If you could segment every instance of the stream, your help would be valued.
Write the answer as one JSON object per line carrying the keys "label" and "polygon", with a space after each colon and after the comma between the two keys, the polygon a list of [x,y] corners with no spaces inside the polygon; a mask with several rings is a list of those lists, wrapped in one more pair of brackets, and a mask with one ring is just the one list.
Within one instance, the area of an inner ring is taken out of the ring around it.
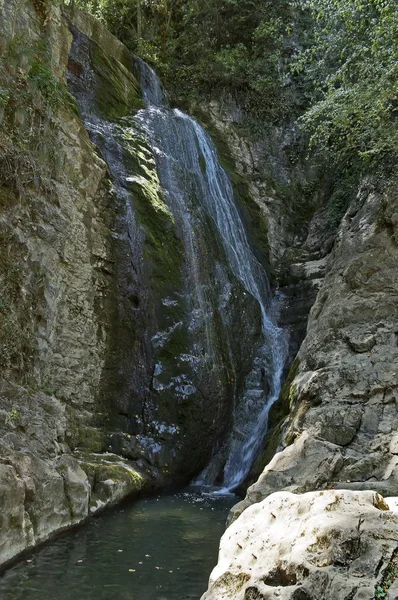
{"label": "stream", "polygon": [[5,600],[198,600],[206,590],[210,572],[216,563],[220,538],[224,531],[228,511],[236,501],[236,496],[209,496],[189,491],[185,491],[173,496],[163,496],[140,500],[131,505],[123,505],[112,511],[107,512],[99,519],[91,519],[85,527],[62,535],[4,573],[0,580],[0,599]]}

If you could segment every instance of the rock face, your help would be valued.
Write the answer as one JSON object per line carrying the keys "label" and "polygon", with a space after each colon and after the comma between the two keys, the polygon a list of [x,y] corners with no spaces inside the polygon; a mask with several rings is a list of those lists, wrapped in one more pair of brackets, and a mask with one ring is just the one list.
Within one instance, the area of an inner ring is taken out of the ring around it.
{"label": "rock face", "polygon": [[[398,365],[397,334],[398,328],[397,295],[398,267],[397,220],[398,202],[394,183],[365,181],[336,229],[328,221],[329,206],[318,205],[303,228],[304,237],[289,237],[289,217],[279,220],[283,211],[271,193],[272,185],[259,186],[256,179],[261,171],[257,158],[268,150],[256,149],[239,138],[230,122],[220,119],[217,106],[213,118],[229,137],[235,158],[240,154],[239,168],[248,175],[257,191],[252,195],[274,221],[274,255],[281,291],[289,298],[280,318],[291,327],[293,347],[300,347],[278,401],[270,411],[271,429],[253,471],[258,480],[249,487],[245,499],[231,510],[231,524],[223,540],[219,565],[214,572],[207,598],[313,598],[338,599],[385,597],[375,595],[375,585],[390,586],[389,597],[395,598],[396,560],[396,516],[374,517],[373,526],[376,539],[378,518],[394,522],[395,533],[390,535],[389,527],[381,528],[380,537],[386,536],[389,556],[386,564],[381,546],[372,543],[376,560],[373,564],[373,551],[361,546],[358,562],[367,566],[341,578],[339,558],[345,552],[338,540],[325,533],[324,548],[314,540],[306,547],[300,545],[301,531],[309,535],[306,519],[318,519],[325,509],[316,499],[310,510],[308,498],[323,498],[325,494],[335,493],[337,498],[347,498],[340,507],[341,523],[336,527],[345,532],[345,524],[354,530],[362,513],[360,506],[377,492],[385,496],[396,496],[398,492],[396,449]],[[289,545],[301,552],[314,549],[327,562],[325,552],[335,553],[336,559],[332,575],[305,567],[303,576],[303,561],[295,563]],[[286,501],[286,515],[297,507],[296,528],[291,535],[280,528],[272,541],[269,531],[275,521],[268,511],[276,514],[282,498]],[[298,496],[289,495],[333,489],[352,490],[352,495],[336,492]],[[267,540],[261,535],[266,527]]]}
{"label": "rock face", "polygon": [[[224,98],[222,102],[214,100],[197,111],[219,144],[219,150],[226,168],[230,171],[239,191],[245,219],[260,260],[267,260],[267,269],[272,275],[272,284],[281,297],[279,321],[289,332],[290,341],[288,364],[292,362],[305,336],[308,315],[325,276],[326,258],[333,245],[336,233],[336,224],[331,217],[331,209],[327,205],[333,187],[321,161],[316,159],[306,160],[305,143],[295,124],[286,122],[280,126],[270,126],[260,134],[251,130],[245,123],[244,111],[230,98]],[[259,131],[262,125],[258,124]]]}
{"label": "rock face", "polygon": [[397,337],[398,323],[398,249],[394,216],[398,207],[396,195],[392,188],[377,192],[369,185],[363,188],[343,219],[333,251],[328,259],[327,275],[310,314],[307,333],[285,393],[290,404],[290,412],[282,427],[282,442],[277,453],[254,485],[249,488],[246,499],[233,510],[235,517],[248,506],[281,489],[300,493],[326,487],[360,490],[375,490],[385,495],[394,495],[398,492],[396,448],[398,372],[396,368],[398,357]]}
{"label": "rock face", "polygon": [[67,444],[68,432],[68,420],[65,406],[55,399],[39,392],[33,395],[22,388],[0,379],[0,490],[1,510],[0,533],[0,564],[7,562],[20,552],[46,540],[54,532],[78,523],[107,504],[111,504],[130,494],[138,493],[143,487],[152,485],[150,475],[145,469],[140,472],[118,456],[110,454],[102,455],[72,454]]}
{"label": "rock face", "polygon": [[[66,20],[58,8],[48,12],[44,4],[28,1],[0,3],[0,26],[2,37],[0,64],[1,93],[0,182],[0,471],[0,564],[10,560],[21,551],[46,539],[54,532],[82,521],[89,514],[126,496],[157,485],[162,478],[148,461],[128,461],[118,456],[105,453],[109,445],[109,416],[115,408],[107,392],[120,368],[117,359],[129,346],[115,349],[115,338],[121,329],[120,311],[115,311],[122,281],[113,266],[130,252],[129,240],[120,240],[120,226],[117,221],[118,201],[111,189],[106,163],[99,157],[78,114],[77,108],[64,83],[72,37]],[[107,40],[111,59],[117,64],[124,48],[98,25],[94,32],[101,41]],[[128,97],[120,96],[120,102],[129,111],[139,99],[136,79]],[[127,289],[119,302],[131,308],[132,302]],[[114,394],[119,395],[119,388],[114,384]],[[120,81],[126,73],[121,66]]]}
{"label": "rock face", "polygon": [[[396,498],[384,499],[376,492],[342,491],[329,490],[298,495],[287,492],[276,492],[261,502],[250,507],[228,528],[221,541],[219,561],[210,578],[209,591],[203,596],[203,600],[271,600],[275,598],[283,600],[369,600],[375,597],[386,597],[386,592],[398,574],[398,515]],[[391,587],[389,598],[396,598]]]}
{"label": "rock face", "polygon": [[190,300],[181,230],[168,207],[157,175],[154,154],[131,117],[143,104],[131,53],[93,18],[76,10],[65,14],[41,1],[0,1],[0,128],[0,374],[1,380],[0,423],[2,439],[0,500],[2,508],[0,564],[60,529],[79,522],[89,514],[128,495],[186,481],[206,465],[216,441],[222,442],[228,431],[235,399],[249,369],[260,338],[260,310],[225,266],[226,260],[209,217],[207,237],[201,240],[200,274],[208,278],[201,280],[216,341],[214,354],[209,361],[196,341],[204,330]]}
{"label": "rock face", "polygon": [[243,211],[253,244],[261,261],[266,256],[268,260],[267,269],[271,274],[271,280],[278,302],[278,323],[288,332],[289,348],[286,364],[286,377],[292,364],[291,370],[278,402],[271,407],[268,420],[268,434],[263,441],[263,446],[245,482],[246,487],[257,479],[280,445],[283,418],[289,413],[290,387],[298,367],[296,355],[306,335],[309,312],[323,283],[329,262],[329,256],[336,238],[338,223],[343,214],[334,202],[335,182],[320,158],[306,159],[305,143],[295,124],[286,122],[280,126],[269,126],[259,134],[248,129],[243,111],[233,100],[224,98],[222,103],[217,101],[201,107],[199,114],[218,143],[224,166],[229,169],[239,191]]}
{"label": "rock face", "polygon": [[[120,498],[172,482],[186,481],[205,465],[217,440],[223,441],[231,424],[232,407],[248,373],[259,342],[260,312],[225,266],[226,260],[209,218],[201,245],[191,251],[200,257],[200,281],[209,309],[204,318],[192,309],[181,226],[169,208],[157,174],[155,156],[131,115],[143,106],[139,83],[129,51],[94,19],[77,11],[66,14],[35,0],[0,2],[0,25],[3,35],[0,46],[0,334],[0,563]],[[398,207],[394,189],[376,190],[366,184],[348,210],[337,233],[328,215],[322,190],[312,188],[320,170],[300,160],[300,140],[293,128],[274,129],[263,142],[246,141],[235,132],[241,116],[227,117],[216,104],[210,107],[210,119],[226,137],[237,166],[235,181],[258,256],[274,270],[274,282],[286,299],[279,318],[291,331],[291,361],[303,339],[309,308],[314,302],[305,339],[282,392],[278,409],[270,414],[273,439],[264,450],[263,462],[270,462],[233,515],[279,490],[300,493],[332,487],[397,495],[398,427],[397,397],[398,321]],[[210,319],[217,342],[211,362],[196,342]]]}

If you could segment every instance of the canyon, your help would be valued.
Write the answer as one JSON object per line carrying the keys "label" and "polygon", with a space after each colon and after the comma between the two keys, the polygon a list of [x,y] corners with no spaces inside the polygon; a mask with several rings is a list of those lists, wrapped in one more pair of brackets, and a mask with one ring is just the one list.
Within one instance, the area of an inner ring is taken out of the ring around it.
{"label": "canyon", "polygon": [[232,98],[221,104],[218,98],[176,109],[151,66],[133,54],[95,18],[75,8],[55,7],[48,13],[35,2],[0,1],[1,56],[0,221],[0,500],[0,565],[7,565],[22,553],[126,498],[136,498],[182,487],[193,481],[209,489],[243,492],[245,497],[232,508],[221,544],[220,558],[204,598],[259,599],[372,598],[382,583],[393,598],[398,529],[396,512],[398,444],[398,199],[394,182],[371,173],[360,180],[347,206],[336,217],[335,192],[321,159],[301,152],[301,134],[292,122],[270,128],[263,140],[251,139],[242,128],[242,110]]}

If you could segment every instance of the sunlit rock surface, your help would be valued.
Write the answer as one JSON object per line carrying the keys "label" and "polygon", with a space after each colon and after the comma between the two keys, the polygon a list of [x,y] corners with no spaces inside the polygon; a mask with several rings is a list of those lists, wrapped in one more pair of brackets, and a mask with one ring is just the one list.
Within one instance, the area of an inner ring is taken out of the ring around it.
{"label": "sunlit rock surface", "polygon": [[300,493],[328,487],[357,490],[375,490],[386,496],[398,495],[397,450],[398,411],[397,405],[398,375],[398,251],[395,215],[398,208],[398,199],[394,189],[375,190],[370,183],[364,186],[342,220],[333,250],[328,259],[326,278],[311,311],[306,336],[284,393],[290,411],[281,428],[278,452],[267,465],[257,481],[248,490],[246,498],[231,512],[234,518],[253,502],[258,502],[274,492],[284,490]]}
{"label": "sunlit rock surface", "polygon": [[67,443],[69,427],[65,406],[55,398],[41,393],[31,394],[24,389],[0,379],[0,493],[1,509],[0,532],[0,564],[7,562],[20,552],[48,539],[55,532],[79,523],[89,515],[108,505],[113,504],[128,495],[138,494],[143,487],[150,488],[154,483],[154,476],[146,467],[140,471],[126,460],[113,454],[94,454],[79,452],[72,455]]}
{"label": "sunlit rock surface", "polygon": [[384,499],[379,494],[369,491],[340,491],[328,490],[297,495],[287,492],[278,492],[249,508],[230,526],[222,537],[218,564],[211,574],[209,589],[201,600],[369,600],[375,597],[376,587],[380,585],[380,590],[389,588],[398,574],[398,515],[396,498]]}

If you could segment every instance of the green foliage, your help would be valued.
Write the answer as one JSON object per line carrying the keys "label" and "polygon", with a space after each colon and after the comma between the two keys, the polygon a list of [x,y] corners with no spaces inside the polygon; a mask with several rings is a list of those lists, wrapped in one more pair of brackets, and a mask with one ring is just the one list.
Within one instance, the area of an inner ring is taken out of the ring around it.
{"label": "green foliage", "polygon": [[392,555],[389,563],[383,572],[381,582],[375,586],[375,593],[374,598],[377,599],[388,598],[388,591],[390,587],[398,577],[398,552],[396,549]]}
{"label": "green foliage", "polygon": [[329,196],[327,206],[329,220],[332,227],[337,227],[345,213],[350,203],[354,198],[357,193],[360,177],[360,170],[356,164],[348,163],[345,168],[342,168],[335,173],[332,181],[332,185]]}
{"label": "green foliage", "polygon": [[42,62],[38,59],[35,59],[32,64],[29,72],[28,79],[29,83],[40,92],[47,105],[54,109],[56,109],[63,98],[65,93],[64,87],[62,85],[54,76],[48,63]]}
{"label": "green foliage", "polygon": [[14,409],[6,413],[5,424],[12,427],[15,427],[18,423],[20,419],[20,413],[18,410]]}
{"label": "green foliage", "polygon": [[398,11],[396,0],[306,0],[305,5],[313,18],[313,36],[306,48],[300,51],[294,63],[294,71],[300,74],[305,83],[308,99],[310,105],[302,119],[304,126],[311,134],[311,144],[333,153],[334,160],[344,161],[349,157],[358,158],[365,164],[387,162],[398,155],[398,131],[397,126],[398,104]]}
{"label": "green foliage", "polygon": [[[71,104],[65,85],[53,75],[51,67],[51,49],[45,34],[38,40],[31,39],[27,30],[18,30],[14,28],[9,39],[4,38],[0,51],[0,125],[1,129],[0,148],[0,184],[9,190],[15,190],[17,198],[21,199],[23,189],[30,184],[43,185],[50,174],[51,159],[55,159],[55,133],[57,126],[57,110],[62,103]],[[3,200],[7,200],[8,196],[3,191]]]}
{"label": "green foliage", "polygon": [[77,5],[87,10],[106,23],[110,30],[135,52],[154,65],[162,77],[172,96],[178,101],[200,100],[210,96],[216,88],[218,95],[230,94],[238,99],[250,115],[261,117],[271,122],[280,120],[285,113],[289,102],[283,86],[286,75],[283,70],[284,59],[292,51],[285,45],[286,33],[290,28],[291,12],[288,0],[156,0],[76,0]]}

